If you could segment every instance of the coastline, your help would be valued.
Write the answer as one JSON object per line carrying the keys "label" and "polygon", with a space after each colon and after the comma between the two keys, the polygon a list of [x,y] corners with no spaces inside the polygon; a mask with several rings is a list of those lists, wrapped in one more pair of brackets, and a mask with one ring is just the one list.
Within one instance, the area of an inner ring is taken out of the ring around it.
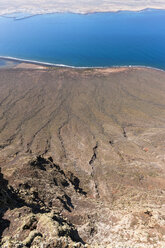
{"label": "coastline", "polygon": [[[165,70],[163,69],[158,68],[149,66],[135,65],[130,65],[116,66],[118,65],[110,66],[93,66],[93,67],[88,66],[84,67],[86,66],[79,67],[81,66],[75,66],[62,64],[58,64],[46,62],[42,62],[33,60],[29,60],[18,58],[6,56],[0,56],[0,60],[4,60],[8,62],[14,62],[19,64],[14,65],[18,68],[22,68],[18,66],[22,64],[31,65],[37,69],[41,69],[53,67],[56,68],[77,69],[81,70],[86,69],[115,69],[113,70],[120,69],[134,68],[137,69],[151,69],[159,71],[165,72]],[[2,68],[1,65],[0,68]],[[2,67],[5,68],[5,66]],[[26,66],[25,66],[26,68],[28,67]],[[28,68],[30,67],[29,65]]]}
{"label": "coastline", "polygon": [[[61,67],[83,69],[93,68],[124,67],[149,67],[160,70],[165,70],[165,66],[160,60],[157,64],[152,58],[150,60],[150,56],[153,50],[151,49],[148,54],[149,59],[142,59],[136,60],[132,59],[124,60],[123,59],[115,60],[115,59],[111,61],[114,55],[109,53],[109,60],[107,60],[103,63],[98,59],[97,63],[94,61],[81,61],[81,63],[77,60],[71,60],[66,58],[64,61],[54,55],[51,60],[51,62],[49,58],[37,56],[22,53],[22,56],[16,54],[12,57],[12,53],[10,52],[1,51],[1,55],[5,55],[0,57],[0,59],[20,62],[23,63],[35,64],[38,66]],[[19,25],[19,23],[15,23],[14,24],[15,20],[20,20],[32,17],[30,14],[24,13],[16,13],[15,15],[13,14],[5,16],[4,15],[4,19],[13,19],[6,23],[10,23],[10,21],[15,25]],[[141,10],[142,14],[135,13],[136,18],[145,18],[145,14],[148,18],[148,15],[155,16],[155,13],[158,17],[159,13],[164,17],[165,10],[158,11],[151,9],[144,9],[146,10]],[[125,12],[118,11],[117,18],[119,19],[126,14],[129,18],[134,18],[134,13],[129,11]],[[104,13],[102,12],[98,12],[98,18],[105,18],[109,18],[109,12]],[[37,20],[35,18],[29,21],[31,22],[35,22],[39,19],[42,19],[42,15],[40,15]],[[115,21],[116,18],[116,14],[110,14]],[[92,14],[88,13],[87,21],[89,17],[93,19]],[[78,16],[75,18],[86,18],[80,15],[74,14]],[[48,18],[54,18],[52,14],[48,14]],[[74,18],[74,15],[68,14],[70,19]],[[65,14],[60,14],[61,18],[65,17]],[[128,17],[128,26],[130,21]],[[141,52],[140,54],[137,53],[138,56],[141,56]],[[20,24],[24,26],[24,22]],[[7,21],[1,19],[3,24],[3,21]],[[64,38],[68,38],[65,35]],[[4,47],[5,45],[5,41],[4,39]],[[134,51],[134,46],[132,50]],[[46,27],[49,28],[49,25]],[[159,58],[159,54],[157,57]],[[95,51],[92,52],[95,53]]]}
{"label": "coastline", "polygon": [[78,11],[80,12],[74,11],[50,11],[30,12],[26,10],[24,10],[20,12],[15,11],[10,13],[4,13],[2,15],[0,11],[0,17],[6,18],[9,19],[13,19],[16,21],[28,19],[37,16],[44,15],[61,14],[67,14],[84,15],[102,14],[108,14],[125,12],[136,13],[140,13],[150,11],[165,11],[165,5],[164,8],[151,8],[133,9],[128,9],[106,10],[90,11],[86,12]]}
{"label": "coastline", "polygon": [[[53,14],[58,13],[64,13],[77,14],[86,15],[100,13],[115,13],[127,11],[130,12],[140,12],[153,10],[157,10],[157,11],[161,10],[165,10],[165,4],[161,5],[163,6],[153,6],[155,5],[147,6],[142,6],[138,7],[134,6],[117,7],[117,6],[113,8],[114,7],[108,7],[104,8],[100,7],[99,9],[95,8],[97,9],[94,8],[83,10],[80,8],[75,9],[77,8],[71,10],[70,8],[63,9],[59,8],[41,9],[25,8],[11,9],[1,10],[0,8],[0,17],[9,18],[13,18],[16,20],[20,20],[30,18],[37,15]],[[17,16],[19,14],[25,14],[25,16],[21,17]],[[6,16],[8,15],[14,15],[12,16]]]}

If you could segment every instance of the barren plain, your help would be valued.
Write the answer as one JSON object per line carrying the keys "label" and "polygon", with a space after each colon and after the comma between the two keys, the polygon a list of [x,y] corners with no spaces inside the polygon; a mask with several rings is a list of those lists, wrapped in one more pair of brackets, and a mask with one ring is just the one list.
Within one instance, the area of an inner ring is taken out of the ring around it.
{"label": "barren plain", "polygon": [[0,69],[0,216],[0,229],[1,247],[32,247],[100,247],[163,248],[165,243],[165,157],[164,153],[165,141],[165,72],[148,68],[80,69],[54,68],[30,66],[25,63],[8,69]]}
{"label": "barren plain", "polygon": [[30,0],[13,0],[15,1],[7,0],[0,0],[0,14],[18,13],[19,12],[33,14],[51,13],[56,12],[62,12],[83,13],[104,12],[113,11],[126,10],[137,11],[142,10],[147,8],[164,9],[165,9],[165,1],[163,0],[147,0],[149,1],[141,0],[127,0],[129,1],[115,0],[112,1],[108,0],[96,0],[98,1],[90,0],[77,1],[73,0],[56,0],[58,1],[52,0],[40,0],[36,1]]}

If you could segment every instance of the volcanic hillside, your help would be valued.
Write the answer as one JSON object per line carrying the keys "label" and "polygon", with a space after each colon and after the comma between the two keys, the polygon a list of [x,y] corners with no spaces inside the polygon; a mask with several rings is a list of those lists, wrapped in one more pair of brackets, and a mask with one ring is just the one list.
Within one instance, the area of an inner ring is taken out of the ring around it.
{"label": "volcanic hillside", "polygon": [[94,247],[98,245],[102,247],[144,247],[148,248],[161,247],[165,244],[165,146],[165,72],[152,69],[142,68],[94,69],[41,68],[30,66],[17,66],[13,68],[0,70],[0,164],[1,168],[0,179],[0,231],[1,247],[40,247]]}

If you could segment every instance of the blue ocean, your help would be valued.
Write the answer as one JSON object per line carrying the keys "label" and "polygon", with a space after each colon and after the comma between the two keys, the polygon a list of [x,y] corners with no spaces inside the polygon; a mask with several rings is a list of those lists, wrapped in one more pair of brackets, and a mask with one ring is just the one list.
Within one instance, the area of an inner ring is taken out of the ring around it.
{"label": "blue ocean", "polygon": [[6,56],[28,60],[81,67],[96,67],[119,66],[133,65],[148,66],[165,69],[165,10],[155,10],[149,9],[144,11],[134,12],[125,11],[113,13],[96,13],[83,15],[79,14],[65,13],[61,13],[38,15],[29,17],[18,14],[16,17],[8,16],[0,16],[0,56]]}

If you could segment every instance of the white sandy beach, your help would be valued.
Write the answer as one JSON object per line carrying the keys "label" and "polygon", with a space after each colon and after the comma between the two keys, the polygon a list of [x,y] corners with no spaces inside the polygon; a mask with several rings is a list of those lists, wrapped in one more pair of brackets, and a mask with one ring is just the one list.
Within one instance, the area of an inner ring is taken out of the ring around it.
{"label": "white sandy beach", "polygon": [[79,13],[86,14],[84,13],[102,12],[115,11],[126,10],[137,11],[142,10],[147,8],[164,9],[165,9],[165,1],[163,0],[137,0],[139,1],[133,0],[124,1],[122,0],[112,0],[114,1],[106,0],[85,0],[81,1],[71,0],[36,0],[38,1],[32,0],[13,0],[15,1],[7,0],[0,0],[0,15],[9,14],[19,12],[33,14],[51,13],[56,12],[68,12]]}

